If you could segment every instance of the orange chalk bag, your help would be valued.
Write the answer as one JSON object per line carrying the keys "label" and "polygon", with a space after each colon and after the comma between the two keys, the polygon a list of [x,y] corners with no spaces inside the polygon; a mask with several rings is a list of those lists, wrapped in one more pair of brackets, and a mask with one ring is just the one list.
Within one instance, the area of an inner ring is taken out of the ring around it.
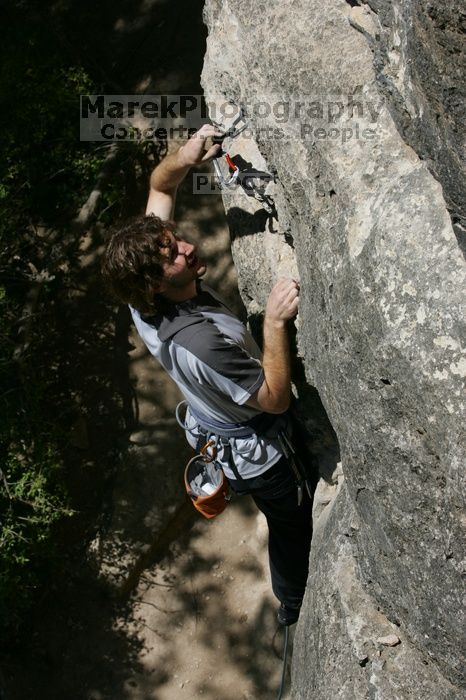
{"label": "orange chalk bag", "polygon": [[217,451],[215,441],[211,439],[201,449],[199,453],[190,459],[185,468],[184,477],[186,491],[194,506],[205,518],[210,519],[215,517],[224,511],[231,499],[228,482],[222,470],[215,462]]}

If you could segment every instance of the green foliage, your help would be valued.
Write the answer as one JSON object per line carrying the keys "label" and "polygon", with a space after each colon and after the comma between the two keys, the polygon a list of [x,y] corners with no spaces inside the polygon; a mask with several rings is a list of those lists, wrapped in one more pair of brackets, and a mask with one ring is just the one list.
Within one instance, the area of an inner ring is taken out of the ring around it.
{"label": "green foliage", "polygon": [[42,574],[56,554],[51,534],[54,523],[71,512],[67,505],[68,499],[65,488],[60,456],[57,448],[60,438],[57,429],[45,423],[43,415],[43,387],[32,378],[28,381],[23,373],[28,371],[28,363],[16,363],[13,356],[14,344],[12,339],[15,319],[15,304],[9,300],[5,288],[0,286],[0,316],[2,320],[0,339],[0,384],[2,388],[0,399],[0,619],[4,628],[10,632],[18,626],[22,613],[30,604]]}
{"label": "green foliage", "polygon": [[[60,30],[58,13],[31,0],[24,0],[8,8],[8,19],[0,30],[0,128],[2,135],[0,173],[0,487],[0,625],[13,632],[63,557],[56,543],[59,526],[70,513],[74,494],[68,493],[69,437],[75,409],[72,394],[85,414],[94,410],[94,418],[120,411],[119,400],[105,393],[105,372],[88,380],[96,359],[86,354],[92,345],[101,361],[113,351],[113,336],[108,347],[102,329],[109,320],[105,312],[97,330],[77,319],[76,292],[83,295],[78,237],[72,234],[72,223],[93,188],[108,153],[108,144],[85,143],[79,140],[79,95],[100,92],[73,52],[69,53],[66,32]],[[137,205],[137,178],[146,182],[153,157],[161,154],[161,144],[120,144],[114,170],[100,198],[97,218],[99,226],[111,225],[121,213],[124,201]],[[95,393],[86,401],[82,375]],[[89,300],[95,310],[96,293]]]}
{"label": "green foliage", "polygon": [[63,67],[59,59],[46,44],[46,38],[40,35],[40,26],[35,35],[16,34],[15,49],[10,51],[4,46],[0,74],[0,83],[4,97],[0,104],[4,148],[0,165],[1,198],[7,214],[0,222],[0,235],[14,234],[10,219],[21,222],[42,221],[50,225],[65,221],[92,181],[103,157],[90,152],[92,145],[79,142],[79,94],[89,91],[90,81],[82,69]]}
{"label": "green foliage", "polygon": [[71,515],[72,511],[65,506],[66,497],[60,472],[60,463],[45,437],[43,443],[38,445],[25,441],[19,442],[17,450],[11,449],[7,456],[3,471],[4,482],[0,499],[2,518],[0,537],[0,616],[10,629],[16,627],[20,621],[20,615],[29,606],[43,568],[56,554],[53,540],[51,536],[53,524],[64,516]]}
{"label": "green foliage", "polygon": [[[104,152],[94,152],[93,145],[79,142],[79,95],[93,86],[81,66],[67,66],[50,34],[44,28],[19,12],[3,30],[0,51],[0,113],[2,136],[2,155],[0,162],[0,327],[0,617],[3,632],[12,632],[18,627],[21,617],[32,603],[41,584],[50,574],[52,565],[59,558],[54,531],[56,524],[71,513],[63,462],[64,424],[49,420],[47,406],[51,377],[39,367],[45,342],[44,329],[34,320],[26,339],[20,319],[37,270],[52,269],[51,278],[66,254],[60,247],[60,234],[88,192],[102,163]],[[56,245],[51,248],[47,231],[54,231]],[[42,298],[48,294],[47,285],[42,284]]]}

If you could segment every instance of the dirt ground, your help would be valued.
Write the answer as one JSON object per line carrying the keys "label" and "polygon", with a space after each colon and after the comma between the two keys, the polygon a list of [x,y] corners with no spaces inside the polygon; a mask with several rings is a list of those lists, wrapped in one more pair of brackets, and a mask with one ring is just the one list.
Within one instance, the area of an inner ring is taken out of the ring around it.
{"label": "dirt ground", "polygon": [[[31,635],[20,654],[10,660],[5,670],[3,700],[179,700],[201,697],[207,700],[266,700],[276,697],[280,683],[283,634],[275,620],[276,602],[270,590],[266,545],[266,523],[250,499],[246,497],[235,501],[216,520],[208,521],[196,516],[195,525],[171,545],[164,559],[143,571],[137,587],[127,600],[113,601],[84,572],[78,573],[65,588],[51,586],[48,603],[32,622]],[[286,691],[282,698],[289,698],[290,669],[288,663]]]}
{"label": "dirt ground", "polygon": [[101,700],[119,697],[134,700],[175,700],[201,697],[211,700],[256,700],[274,697],[280,681],[281,664],[277,654],[281,654],[282,633],[277,631],[274,599],[270,592],[266,551],[266,523],[249,499],[234,502],[216,521],[208,522],[198,520],[190,532],[174,544],[163,561],[144,572],[131,601],[132,619],[129,624],[126,616],[116,616],[114,624],[137,638],[140,646],[134,671],[124,681],[118,695],[109,694],[99,684],[86,688],[88,700]]}

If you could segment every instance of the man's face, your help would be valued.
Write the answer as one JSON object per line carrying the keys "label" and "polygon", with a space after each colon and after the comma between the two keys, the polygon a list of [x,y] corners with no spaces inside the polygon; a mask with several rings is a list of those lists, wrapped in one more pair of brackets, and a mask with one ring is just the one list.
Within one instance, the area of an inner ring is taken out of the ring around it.
{"label": "man's face", "polygon": [[200,277],[206,272],[206,265],[197,255],[197,250],[196,246],[169,232],[169,244],[167,247],[167,261],[163,263],[164,276],[160,287],[160,291],[170,298],[170,289],[180,290],[186,287],[188,289]]}

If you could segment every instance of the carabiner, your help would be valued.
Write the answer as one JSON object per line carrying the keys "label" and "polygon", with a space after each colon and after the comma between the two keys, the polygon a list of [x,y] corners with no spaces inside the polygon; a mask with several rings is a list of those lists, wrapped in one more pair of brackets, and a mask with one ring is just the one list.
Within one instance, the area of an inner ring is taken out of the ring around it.
{"label": "carabiner", "polygon": [[[209,463],[215,460],[217,456],[217,451],[216,440],[210,439],[206,443],[200,450],[200,454],[204,462]],[[211,452],[208,451],[212,448]]]}
{"label": "carabiner", "polygon": [[[240,172],[238,166],[235,165],[228,153],[222,153],[216,158],[214,158],[213,163],[215,172],[215,176],[220,189],[228,188],[232,188],[236,186],[238,177]],[[224,156],[227,163],[230,169],[234,171],[227,179],[223,174],[219,162],[220,157]]]}

